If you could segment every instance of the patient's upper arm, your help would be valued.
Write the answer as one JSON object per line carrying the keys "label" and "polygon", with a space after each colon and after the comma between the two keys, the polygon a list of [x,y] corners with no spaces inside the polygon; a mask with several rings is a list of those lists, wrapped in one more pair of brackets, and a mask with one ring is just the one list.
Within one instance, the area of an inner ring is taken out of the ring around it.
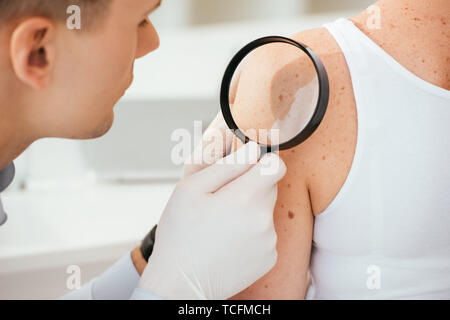
{"label": "patient's upper arm", "polygon": [[289,151],[281,152],[281,156],[287,165],[287,173],[285,177],[278,185],[278,199],[274,213],[275,227],[278,238],[277,244],[278,258],[276,265],[270,272],[247,289],[237,295],[232,299],[304,299],[308,284],[308,273],[312,241],[313,223],[314,219],[307,184],[306,168],[301,163],[302,156],[308,152],[300,147]]}
{"label": "patient's upper arm", "polygon": [[308,274],[313,226],[313,217],[308,190],[305,180],[305,172],[297,166],[293,165],[297,158],[295,154],[303,151],[298,150],[283,153],[282,157],[288,166],[287,176],[278,184],[279,195],[274,214],[275,226],[278,237],[277,247],[278,257],[276,265],[270,272],[247,289],[237,295],[233,299],[304,299],[308,283]]}
{"label": "patient's upper arm", "polygon": [[[278,260],[276,265],[268,274],[233,299],[300,299],[304,298],[308,283],[307,277],[309,265],[313,225],[313,216],[307,183],[308,154],[310,147],[302,145],[290,150],[279,153],[287,165],[287,173],[285,177],[279,184],[278,199],[274,213],[275,225],[278,237]],[[287,109],[292,102],[298,89],[311,79],[312,75],[301,71],[310,69],[303,67],[310,61],[302,61],[289,50],[284,47],[273,46],[272,48],[263,48],[252,57],[241,71],[235,94],[231,99],[234,103],[232,107],[235,120],[241,129],[270,129],[275,119],[283,118]]]}

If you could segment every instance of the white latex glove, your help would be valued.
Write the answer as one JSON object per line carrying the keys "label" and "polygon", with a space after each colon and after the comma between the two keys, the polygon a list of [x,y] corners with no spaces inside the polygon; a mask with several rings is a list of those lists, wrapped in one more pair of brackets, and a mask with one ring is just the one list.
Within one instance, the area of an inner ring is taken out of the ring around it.
{"label": "white latex glove", "polygon": [[205,132],[204,132],[201,143],[196,148],[190,158],[186,160],[183,170],[183,177],[189,176],[216,162],[224,157],[230,150],[235,136],[228,128],[220,111]]}
{"label": "white latex glove", "polygon": [[[254,143],[249,143],[237,151],[216,163],[197,172],[189,165],[186,171],[195,173],[184,178],[177,186],[162,216],[157,231],[154,250],[140,282],[139,287],[165,299],[227,299],[245,289],[269,271],[274,265],[277,259],[276,246],[277,237],[274,229],[273,212],[277,196],[277,183],[285,174],[286,168],[281,159],[275,154],[266,155],[258,162],[259,146]],[[229,164],[233,158],[242,159],[248,156],[245,164]],[[261,174],[269,166],[278,170],[270,170],[271,174]]]}

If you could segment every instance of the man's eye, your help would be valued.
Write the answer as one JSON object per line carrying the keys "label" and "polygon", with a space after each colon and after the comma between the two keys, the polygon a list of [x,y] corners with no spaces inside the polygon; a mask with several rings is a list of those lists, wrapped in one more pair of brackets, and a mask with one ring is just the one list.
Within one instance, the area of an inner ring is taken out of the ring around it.
{"label": "man's eye", "polygon": [[149,19],[147,18],[143,20],[139,25],[139,27],[143,27],[141,28],[146,27],[149,23]]}

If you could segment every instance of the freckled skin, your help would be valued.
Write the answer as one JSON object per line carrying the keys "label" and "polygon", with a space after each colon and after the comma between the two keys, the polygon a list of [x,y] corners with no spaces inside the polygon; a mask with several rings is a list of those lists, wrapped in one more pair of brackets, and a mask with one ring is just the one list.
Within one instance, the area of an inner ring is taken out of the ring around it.
{"label": "freckled skin", "polygon": [[[232,299],[304,299],[307,290],[314,217],[320,214],[332,201],[338,193],[345,181],[352,164],[357,138],[357,115],[352,83],[345,59],[339,47],[332,36],[323,28],[300,32],[292,38],[308,45],[319,55],[326,67],[330,81],[330,103],[323,122],[311,138],[300,146],[280,153],[287,166],[287,174],[279,184],[279,195],[274,215],[278,241],[277,245],[278,259],[276,266],[265,276]],[[445,25],[449,19],[450,9],[449,2],[439,0],[441,9],[432,15],[426,12],[427,2],[412,0],[383,0],[376,3],[381,9],[383,22],[381,30],[368,30],[366,24],[368,15],[364,12],[351,19],[361,30],[401,64],[422,79],[445,89],[450,90],[450,30]],[[271,120],[266,117],[275,106],[268,86],[263,93],[258,88],[252,87],[257,91],[248,92],[242,91],[241,99],[251,101],[244,105],[235,104],[235,108],[248,107],[253,98],[258,97],[256,107],[266,111],[257,114],[259,123]],[[262,75],[259,67],[259,76],[265,77],[268,84],[274,77],[278,70],[270,70]],[[245,111],[239,111],[245,124],[252,127],[255,115],[245,118]],[[248,75],[253,72],[247,69]],[[246,85],[240,81],[239,85]]]}
{"label": "freckled skin", "polygon": [[[240,72],[232,84],[230,92],[232,104],[232,112],[238,126],[251,138],[255,140],[259,137],[259,130],[263,129],[270,130],[276,121],[285,119],[296,99],[296,95],[300,89],[316,81],[314,65],[306,55],[294,46],[283,44],[269,44],[254,51],[251,56],[245,60],[239,68]],[[257,132],[248,132],[247,129],[257,129]]]}

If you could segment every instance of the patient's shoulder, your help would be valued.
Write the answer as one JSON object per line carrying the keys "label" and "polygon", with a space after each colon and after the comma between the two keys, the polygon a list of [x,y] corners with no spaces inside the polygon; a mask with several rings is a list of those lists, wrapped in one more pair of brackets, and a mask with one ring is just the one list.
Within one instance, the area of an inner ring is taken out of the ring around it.
{"label": "patient's shoulder", "polygon": [[[274,121],[274,117],[282,117],[293,101],[298,90],[306,84],[315,76],[314,67],[308,56],[299,53],[297,47],[276,43],[257,48],[240,68],[236,83],[232,87],[231,100],[233,104],[233,115],[237,118],[239,126],[244,129],[251,128],[269,128]],[[333,102],[333,95],[337,94],[342,95],[342,88],[349,80],[345,60],[337,44],[325,28],[318,28],[297,33],[291,38],[308,46],[318,54],[324,64],[330,79],[330,86],[331,102]]]}
{"label": "patient's shoulder", "polygon": [[[326,114],[321,124],[313,136],[295,150],[291,156],[284,155],[288,160],[288,164],[306,172],[306,177],[314,214],[317,215],[326,209],[339,192],[347,177],[353,161],[357,137],[357,118],[356,105],[350,73],[344,56],[338,44],[329,32],[324,28],[319,28],[298,33],[293,36],[295,40],[305,43],[318,54],[324,64],[328,74],[330,86],[330,99]],[[307,159],[301,162],[300,159]]]}
{"label": "patient's shoulder", "polygon": [[313,49],[315,52],[323,57],[331,54],[340,53],[339,47],[327,29],[322,27],[322,28],[311,29],[302,31],[297,33],[292,36],[292,40],[293,39],[302,43]]}
{"label": "patient's shoulder", "polygon": [[[318,214],[325,209],[339,191],[346,178],[352,162],[356,144],[357,124],[355,103],[351,79],[344,56],[335,40],[325,28],[318,28],[297,33],[291,38],[310,47],[320,58],[324,64],[328,74],[330,83],[330,99],[327,112],[322,123],[312,137],[298,147],[281,153],[288,167],[288,175],[295,176],[295,184],[306,184],[311,196],[314,214]],[[273,122],[274,115],[285,112],[286,106],[302,82],[306,82],[312,76],[303,72],[307,59],[300,61],[295,61],[293,53],[284,46],[274,46],[270,48],[262,48],[259,53],[250,59],[242,70],[234,99],[234,108],[240,124],[245,128],[260,128]],[[292,188],[297,187],[291,183]]]}
{"label": "patient's shoulder", "polygon": [[324,64],[330,78],[331,94],[335,93],[333,89],[341,82],[351,82],[349,77],[348,68],[343,54],[339,46],[333,37],[326,28],[318,28],[300,32],[292,36],[292,39],[300,42],[311,48],[320,58]]}

